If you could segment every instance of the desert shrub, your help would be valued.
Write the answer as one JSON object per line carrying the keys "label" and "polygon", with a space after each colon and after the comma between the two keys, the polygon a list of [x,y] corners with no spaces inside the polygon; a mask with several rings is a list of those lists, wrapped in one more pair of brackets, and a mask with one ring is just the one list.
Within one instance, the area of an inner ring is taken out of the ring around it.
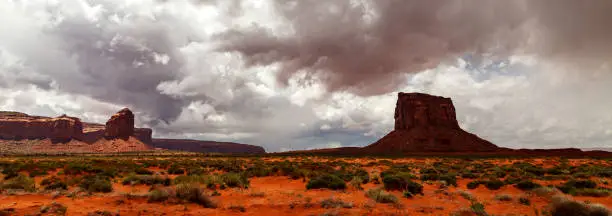
{"label": "desert shrub", "polygon": [[337,190],[346,189],[346,183],[340,178],[334,175],[328,174],[310,179],[306,186],[307,189],[315,189],[326,188],[334,190]]}
{"label": "desert shrub", "polygon": [[43,176],[48,175],[48,174],[47,170],[39,169],[34,169],[29,171],[29,175],[30,177]]}
{"label": "desert shrub", "polygon": [[244,188],[248,188],[250,183],[246,175],[235,173],[226,173],[220,176],[223,183],[228,187],[233,188],[237,187]]}
{"label": "desert shrub", "polygon": [[569,174],[569,170],[567,170],[561,167],[556,166],[556,167],[551,168],[546,170],[546,173],[550,175],[560,175]]}
{"label": "desert shrub", "polygon": [[88,175],[90,176],[85,176],[81,181],[79,185],[81,188],[89,192],[98,192],[107,193],[112,192],[113,188],[109,178],[104,176],[94,175]]}
{"label": "desert shrub", "polygon": [[538,184],[528,180],[525,181],[521,181],[514,186],[521,190],[531,190],[542,186]]}
{"label": "desert shrub", "polygon": [[0,189],[5,190],[9,189],[24,190],[29,192],[33,192],[36,190],[35,183],[34,179],[31,178],[27,176],[20,174],[18,176],[10,179],[0,184]]}
{"label": "desert shrub", "polygon": [[366,192],[366,197],[370,198],[378,203],[399,203],[399,199],[392,194],[389,193],[380,188],[374,188],[376,189],[371,189]]}
{"label": "desert shrub", "polygon": [[203,175],[205,172],[205,170],[199,167],[194,167],[196,168],[188,168],[186,171],[187,175]]}
{"label": "desert shrub", "polygon": [[496,200],[503,201],[512,201],[512,196],[507,194],[499,194],[501,195],[496,195],[495,198]]}
{"label": "desert shrub", "polygon": [[575,196],[579,196],[598,197],[606,197],[610,196],[611,192],[609,190],[605,189],[598,189],[588,188],[584,188],[582,189],[576,189],[574,193]]}
{"label": "desert shrub", "polygon": [[409,191],[403,191],[402,194],[403,197],[406,198],[411,198],[415,196]]}
{"label": "desert shrub", "polygon": [[379,176],[375,175],[373,176],[372,177],[371,182],[374,184],[379,184],[381,183],[380,180]]}
{"label": "desert shrub", "polygon": [[444,181],[449,185],[457,186],[457,180],[456,175],[455,173],[443,174],[432,173],[434,174],[429,173],[431,174],[425,174],[421,175],[421,179],[422,181],[435,180],[439,180]]}
{"label": "desert shrub", "polygon": [[47,190],[54,190],[61,189],[66,190],[67,188],[67,184],[57,177],[55,176],[51,176],[53,177],[46,178],[41,181],[41,186],[44,186],[44,189]]}
{"label": "desert shrub", "polygon": [[166,177],[165,178],[160,176],[154,175],[156,176],[148,175],[130,175],[123,179],[122,183],[123,185],[134,184],[155,185],[159,184],[162,185],[169,186],[172,180]]}
{"label": "desert shrub", "polygon": [[176,186],[176,197],[183,200],[194,203],[198,204],[206,208],[216,208],[217,206],[203,191],[200,187],[194,184],[180,184]]}
{"label": "desert shrub", "polygon": [[246,212],[246,208],[244,206],[240,205],[232,205],[228,207],[229,210],[242,212]]}
{"label": "desert shrub", "polygon": [[505,185],[503,181],[497,180],[489,180],[484,183],[486,187],[490,190],[497,190],[504,186]]}
{"label": "desert shrub", "polygon": [[484,204],[483,204],[479,202],[475,202],[475,201],[471,203],[470,208],[474,214],[478,215],[479,216],[484,216],[489,215],[486,212]]}
{"label": "desert shrub", "polygon": [[474,179],[478,178],[478,175],[475,174],[470,171],[466,171],[468,172],[465,172],[461,174],[461,178],[470,179]]}
{"label": "desert shrub", "polygon": [[272,174],[272,170],[268,168],[263,165],[255,165],[257,166],[253,166],[246,169],[245,174],[249,177],[262,177],[269,176]]}
{"label": "desert shrub", "polygon": [[170,198],[170,194],[168,191],[161,189],[155,189],[151,191],[150,191],[148,195],[148,202],[152,203],[157,202],[163,202],[169,199]]}
{"label": "desert shrub", "polygon": [[39,212],[40,214],[59,215],[65,215],[67,211],[67,207],[59,203],[53,202],[49,205],[45,205],[41,207]]}
{"label": "desert shrub", "polygon": [[467,188],[470,189],[475,189],[479,186],[484,183],[483,181],[479,180],[474,180],[476,181],[472,181],[467,184]]}
{"label": "desert shrub", "polygon": [[504,183],[510,185],[510,184],[514,184],[518,183],[522,181],[524,181],[523,178],[518,177],[514,176],[508,176],[508,178],[507,176],[505,180],[504,178]]}
{"label": "desert shrub", "polygon": [[597,183],[591,180],[569,180],[563,184],[556,187],[565,194],[575,194],[578,189],[583,189],[588,188],[592,189],[597,187]]}
{"label": "desert shrub", "polygon": [[383,176],[383,180],[384,188],[387,190],[407,190],[416,195],[417,194],[422,194],[422,192],[423,186],[411,180],[413,178],[411,174],[407,173],[398,173],[396,174],[391,174],[385,175]]}
{"label": "desert shrub", "polygon": [[370,182],[370,178],[369,174],[366,170],[362,169],[360,169],[356,171],[355,172],[353,175],[355,177],[357,177],[362,180],[361,184],[366,184]]}
{"label": "desert shrub", "polygon": [[2,171],[3,176],[4,174],[4,179],[6,180],[19,176],[19,168],[16,166],[12,167],[5,167]]}
{"label": "desert shrub", "polygon": [[349,183],[351,186],[352,187],[358,190],[363,190],[362,186],[361,188],[361,183],[362,185],[364,180],[359,176],[354,176],[352,180]]}
{"label": "desert shrub", "polygon": [[175,165],[173,165],[169,167],[167,171],[168,174],[172,174],[181,175],[185,173],[185,170]]}
{"label": "desert shrub", "polygon": [[520,197],[519,199],[519,203],[525,205],[529,206],[530,204],[531,206],[531,200],[529,198],[525,197]]}
{"label": "desert shrub", "polygon": [[324,208],[352,208],[353,206],[353,204],[349,202],[345,202],[339,199],[329,198],[328,198],[321,201],[321,207]]}
{"label": "desert shrub", "polygon": [[562,198],[558,198],[551,203],[550,211],[550,215],[555,216],[572,216],[576,215],[581,216],[607,216],[611,214],[610,210],[605,207],[598,205],[591,205],[580,202],[575,201]]}
{"label": "desert shrub", "polygon": [[152,175],[153,173],[153,172],[147,169],[140,167],[138,169],[137,167],[134,171],[136,174],[141,175]]}
{"label": "desert shrub", "polygon": [[457,192],[458,194],[467,200],[471,201],[475,201],[476,199],[470,192],[466,191],[461,191],[461,190]]}

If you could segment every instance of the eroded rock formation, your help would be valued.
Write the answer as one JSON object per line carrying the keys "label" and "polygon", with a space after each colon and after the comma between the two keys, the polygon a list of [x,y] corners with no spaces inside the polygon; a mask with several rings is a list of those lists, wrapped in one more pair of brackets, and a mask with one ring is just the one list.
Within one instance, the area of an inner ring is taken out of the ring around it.
{"label": "eroded rock formation", "polygon": [[391,132],[378,141],[364,148],[363,150],[372,153],[383,153],[387,152],[391,153],[408,152],[483,152],[498,151],[500,148],[489,142],[473,134],[467,132],[460,128],[456,119],[455,109],[451,99],[442,97],[419,93],[399,93],[395,111],[395,130]]}
{"label": "eroded rock formation", "polygon": [[55,118],[32,116],[23,113],[9,112],[2,112],[0,115],[0,139],[14,140],[29,139],[43,139],[48,138],[55,142],[65,142],[74,139],[81,139],[83,135],[82,131],[83,127],[82,123],[80,119],[63,115]]}
{"label": "eroded rock formation", "polygon": [[128,108],[124,108],[117,113],[112,116],[106,123],[105,132],[104,136],[108,139],[116,139],[114,138],[128,139],[129,137],[134,135],[134,115]]}
{"label": "eroded rock formation", "polygon": [[152,146],[166,149],[199,152],[232,153],[265,153],[263,147],[243,144],[223,142],[191,140],[165,139],[152,139],[152,128],[134,128],[134,114],[126,108],[113,115],[105,124],[82,122],[77,118],[64,115],[56,118],[33,116],[17,112],[0,112],[0,153],[50,153],[67,152],[74,153],[97,152],[103,153],[133,151],[140,151],[153,150]]}

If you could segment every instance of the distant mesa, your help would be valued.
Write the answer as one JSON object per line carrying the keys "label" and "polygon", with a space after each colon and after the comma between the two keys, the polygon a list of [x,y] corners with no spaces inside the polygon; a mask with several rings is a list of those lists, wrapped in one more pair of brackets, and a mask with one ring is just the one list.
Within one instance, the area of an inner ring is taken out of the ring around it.
{"label": "distant mesa", "polygon": [[266,153],[262,147],[235,143],[229,143],[209,141],[158,139],[152,139],[152,128],[135,128],[134,113],[129,108],[124,108],[115,114],[104,124],[82,122],[79,118],[64,115],[54,118],[38,116],[31,116],[25,113],[0,111],[0,153],[47,153],[70,152],[74,153],[147,151],[156,148],[201,152],[240,153]]}

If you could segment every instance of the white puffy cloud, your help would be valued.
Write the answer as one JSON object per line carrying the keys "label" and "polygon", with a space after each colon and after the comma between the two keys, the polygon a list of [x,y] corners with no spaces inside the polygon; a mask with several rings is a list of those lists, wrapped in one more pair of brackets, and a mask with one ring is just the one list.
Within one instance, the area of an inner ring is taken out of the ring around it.
{"label": "white puffy cloud", "polygon": [[[269,151],[367,145],[392,130],[395,101],[398,91],[416,91],[451,97],[455,103],[460,124],[465,128],[499,145],[509,147],[584,147],[611,146],[612,100],[606,100],[612,87],[610,68],[600,67],[578,68],[543,60],[537,56],[511,56],[502,60],[480,55],[457,57],[436,67],[419,72],[394,76],[392,85],[383,87],[392,91],[366,96],[346,91],[328,92],[328,75],[298,68],[286,77],[287,65],[274,61],[277,56],[258,55],[258,60],[269,60],[270,64],[254,65],[252,60],[238,53],[219,50],[218,45],[225,40],[219,35],[233,29],[264,29],[274,36],[289,37],[296,32],[296,25],[277,13],[275,1],[211,1],[107,0],[91,1],[77,0],[51,1],[0,1],[0,65],[0,110],[15,110],[37,115],[56,116],[62,114],[78,116],[87,121],[104,122],[113,113],[126,106],[136,112],[138,126],[153,127],[155,137],[183,138],[231,141],[262,145]],[[350,83],[377,85],[382,83],[351,79]],[[359,67],[360,62],[353,62],[349,68]],[[588,70],[589,73],[574,73],[579,70]],[[276,81],[287,78],[285,84]]]}

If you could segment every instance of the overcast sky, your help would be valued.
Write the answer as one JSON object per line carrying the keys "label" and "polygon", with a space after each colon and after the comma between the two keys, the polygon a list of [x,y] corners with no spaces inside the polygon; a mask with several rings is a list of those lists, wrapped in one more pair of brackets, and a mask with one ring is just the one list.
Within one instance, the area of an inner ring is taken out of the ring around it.
{"label": "overcast sky", "polygon": [[453,98],[461,127],[500,146],[515,148],[612,147],[612,24],[612,0],[576,1],[572,0],[512,1],[459,0],[455,1],[379,0],[217,0],[2,0],[0,6],[0,110],[11,110],[46,116],[71,115],[87,121],[102,123],[123,107],[131,108],[137,115],[137,126],[153,128],[155,137],[230,141],[260,145],[270,151],[368,145],[393,129],[393,114],[397,92],[422,92]]}

